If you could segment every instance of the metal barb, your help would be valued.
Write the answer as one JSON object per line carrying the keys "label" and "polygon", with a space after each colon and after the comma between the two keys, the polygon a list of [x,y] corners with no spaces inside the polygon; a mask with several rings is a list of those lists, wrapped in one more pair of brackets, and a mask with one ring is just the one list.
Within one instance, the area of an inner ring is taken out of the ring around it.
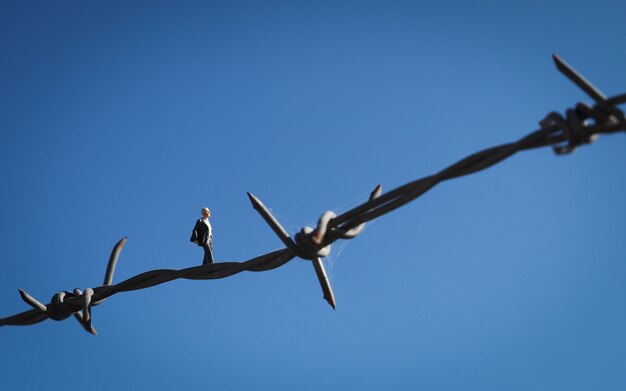
{"label": "metal barb", "polygon": [[84,321],[82,314],[79,312],[77,312],[73,314],[74,317],[84,329],[84,330],[93,335],[97,335],[97,331],[96,330],[90,322],[88,325],[88,323]]}
{"label": "metal barb", "polygon": [[40,312],[45,312],[47,311],[47,307],[31,296],[23,290],[22,289],[18,289],[21,297],[24,301],[35,309],[42,311]]}
{"label": "metal barb", "polygon": [[573,68],[563,60],[555,53],[553,55],[553,59],[558,70],[562,73],[573,82],[595,101],[596,103],[600,103],[606,100],[604,94]]}
{"label": "metal barb", "polygon": [[284,244],[288,248],[297,253],[297,245],[293,241],[289,235],[265,205],[255,196],[249,192],[247,194],[254,208],[261,216],[270,227]]}
{"label": "metal barb", "polygon": [[330,304],[333,309],[336,310],[336,303],[334,295],[328,278],[323,265],[321,258],[315,258],[312,262],[319,282],[323,292],[323,296],[326,301]]}
{"label": "metal barb", "polygon": [[89,325],[91,325],[91,302],[94,291],[90,288],[86,288],[84,292],[83,297],[83,318],[85,322]]}
{"label": "metal barb", "polygon": [[297,256],[312,261],[319,282],[326,300],[332,307],[336,308],[334,295],[321,259],[329,253],[331,244],[340,239],[351,239],[361,233],[365,223],[391,212],[414,200],[443,181],[475,173],[486,169],[508,158],[521,151],[551,146],[560,154],[569,153],[582,144],[589,143],[598,135],[626,131],[626,115],[617,105],[626,103],[626,94],[605,98],[602,93],[555,54],[554,62],[560,71],[597,102],[592,106],[580,103],[566,111],[566,116],[554,111],[540,122],[541,128],[514,142],[489,148],[471,155],[434,174],[413,181],[383,194],[380,185],[373,191],[368,201],[337,216],[326,212],[320,219],[316,228],[304,227],[292,240],[277,220],[258,198],[248,193],[253,206],[280,239],[286,247],[242,262],[224,262],[178,270],[164,269],[148,271],[129,278],[116,284],[112,283],[115,267],[126,238],[116,244],[110,257],[102,287],[86,288],[84,294],[79,288],[72,292],[62,291],[53,296],[49,304],[44,305],[20,289],[21,298],[34,309],[0,319],[0,325],[31,325],[47,319],[62,320],[73,315],[87,332],[97,334],[92,325],[91,307],[118,293],[148,288],[177,279],[202,280],[224,278],[245,271],[261,272],[281,267]]}
{"label": "metal barb", "polygon": [[124,237],[116,243],[113,249],[108,262],[107,267],[105,274],[103,285],[111,285],[113,278],[117,262],[120,254],[124,246],[127,241],[127,237]]}

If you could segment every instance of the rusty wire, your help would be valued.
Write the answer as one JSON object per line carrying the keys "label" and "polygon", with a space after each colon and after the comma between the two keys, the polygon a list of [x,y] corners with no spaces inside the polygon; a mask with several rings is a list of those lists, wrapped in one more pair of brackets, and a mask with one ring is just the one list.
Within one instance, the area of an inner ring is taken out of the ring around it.
{"label": "rusty wire", "polygon": [[92,308],[116,293],[144,289],[177,279],[207,280],[225,278],[244,271],[260,272],[278,268],[296,257],[312,261],[325,298],[334,309],[335,299],[321,259],[329,254],[332,243],[340,239],[352,239],[362,231],[365,223],[390,212],[412,201],[442,181],[474,173],[485,169],[507,158],[520,151],[547,146],[552,146],[555,153],[561,155],[570,153],[583,144],[589,144],[601,134],[608,134],[626,130],[626,115],[617,106],[626,102],[626,93],[608,98],[555,54],[553,58],[558,69],[595,101],[593,105],[579,103],[573,108],[567,109],[564,116],[557,112],[549,113],[540,123],[540,128],[515,142],[486,149],[469,156],[433,175],[422,178],[404,185],[384,194],[380,185],[375,188],[368,201],[338,216],[331,212],[325,212],[320,218],[316,228],[305,227],[292,239],[276,219],[257,197],[248,193],[253,206],[285,245],[284,249],[262,255],[243,262],[222,262],[178,270],[166,269],[147,271],[116,284],[112,284],[115,267],[126,238],[119,241],[115,246],[110,257],[102,286],[82,290],[64,291],[55,294],[46,306],[19,288],[22,299],[34,309],[0,319],[0,326],[11,325],[29,325],[49,319],[62,320],[73,315],[87,332],[96,334],[91,315]]}

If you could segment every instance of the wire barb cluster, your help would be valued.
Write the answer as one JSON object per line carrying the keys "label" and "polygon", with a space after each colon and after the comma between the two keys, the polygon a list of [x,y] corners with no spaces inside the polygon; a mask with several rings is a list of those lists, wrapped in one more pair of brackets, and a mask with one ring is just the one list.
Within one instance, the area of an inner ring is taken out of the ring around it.
{"label": "wire barb cluster", "polygon": [[97,334],[92,322],[92,308],[116,293],[144,289],[177,279],[207,280],[225,278],[244,271],[262,272],[278,268],[296,257],[311,261],[323,292],[324,299],[335,309],[336,301],[321,259],[328,255],[334,242],[341,239],[351,239],[362,233],[365,223],[390,212],[412,201],[442,181],[474,173],[490,167],[520,151],[547,146],[552,146],[557,155],[570,154],[581,145],[591,143],[600,134],[608,134],[626,130],[626,117],[618,105],[626,103],[626,93],[608,98],[593,85],[555,54],[553,58],[557,68],[561,72],[595,101],[593,106],[580,102],[573,108],[567,109],[564,116],[557,112],[549,113],[540,123],[540,128],[516,142],[489,148],[469,156],[437,173],[414,181],[383,194],[381,186],[377,186],[371,194],[368,201],[337,216],[332,212],[323,212],[315,228],[305,227],[292,239],[271,212],[256,196],[248,193],[252,205],[284,244],[284,249],[262,255],[243,262],[223,262],[177,270],[163,269],[148,271],[116,284],[112,283],[116,265],[127,238],[123,238],[113,248],[106,270],[103,285],[97,287],[58,292],[46,306],[20,288],[20,296],[32,309],[0,320],[0,326],[11,325],[29,325],[49,319],[63,320],[73,315],[88,333]]}
{"label": "wire barb cluster", "polygon": [[598,137],[589,124],[594,123],[607,128],[614,126],[624,128],[626,124],[623,112],[615,106],[614,99],[608,100],[601,92],[555,54],[553,57],[557,68],[592,98],[595,102],[594,107],[581,102],[576,105],[574,109],[567,109],[565,117],[557,112],[550,113],[539,123],[543,130],[556,127],[562,131],[567,143],[553,146],[554,152],[561,155],[572,153],[579,145],[592,143]]}

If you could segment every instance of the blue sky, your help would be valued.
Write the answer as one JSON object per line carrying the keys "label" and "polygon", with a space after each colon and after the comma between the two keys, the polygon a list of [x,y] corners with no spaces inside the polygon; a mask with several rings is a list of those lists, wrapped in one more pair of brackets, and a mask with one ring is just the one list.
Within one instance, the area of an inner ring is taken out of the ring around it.
{"label": "blue sky", "polygon": [[[201,206],[212,208],[216,261],[242,261],[283,246],[251,207],[246,192],[257,194],[293,234],[328,209],[340,212],[361,203],[378,182],[385,191],[432,173],[480,149],[518,139],[533,130],[547,113],[590,100],[554,69],[550,54],[557,52],[608,95],[626,92],[623,16],[626,3],[614,1],[446,2],[0,2],[0,179],[3,184],[0,212],[0,317],[29,309],[19,298],[18,287],[45,301],[58,291],[100,285],[113,243],[128,235],[114,282],[151,269],[192,267],[202,261],[202,251],[187,241]],[[335,312],[324,302],[311,264],[297,259],[276,270],[211,281],[176,281],[146,290],[116,295],[92,311],[98,337],[85,333],[74,320],[0,329],[0,390],[68,389],[85,386],[92,390],[131,389],[310,390],[383,389],[484,390],[623,390],[626,385],[626,243],[624,239],[626,138],[621,134],[602,138],[568,156],[555,156],[549,148],[524,152],[484,172],[443,183],[414,202],[370,224],[359,238],[335,245],[326,263],[338,304]]]}

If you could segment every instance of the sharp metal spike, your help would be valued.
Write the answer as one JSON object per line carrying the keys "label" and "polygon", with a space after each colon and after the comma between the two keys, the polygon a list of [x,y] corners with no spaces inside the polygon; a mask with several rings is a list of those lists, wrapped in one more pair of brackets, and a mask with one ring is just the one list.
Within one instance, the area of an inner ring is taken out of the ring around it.
{"label": "sharp metal spike", "polygon": [[18,288],[21,298],[28,304],[35,309],[37,309],[43,312],[47,312],[47,307],[31,296],[23,290]]}
{"label": "sharp metal spike", "polygon": [[91,301],[94,291],[90,288],[86,288],[83,295],[83,318],[86,323],[90,326],[91,324]]}
{"label": "sharp metal spike", "polygon": [[335,297],[328,278],[323,265],[321,258],[318,257],[312,261],[317,277],[323,292],[324,298],[331,306],[335,311],[336,307]]}
{"label": "sharp metal spike", "polygon": [[382,192],[382,185],[378,184],[375,188],[371,193],[369,199],[370,201],[380,196]]}
{"label": "sharp metal spike", "polygon": [[270,227],[284,244],[290,249],[295,252],[297,252],[297,247],[289,235],[284,229],[278,221],[271,213],[267,207],[255,196],[251,192],[246,192],[254,208],[261,216]]}
{"label": "sharp metal spike", "polygon": [[127,240],[127,237],[120,239],[114,247],[110,256],[107,267],[104,280],[103,285],[111,285],[112,283],[116,265],[121,251]]}
{"label": "sharp metal spike", "polygon": [[73,315],[85,330],[86,331],[94,335],[97,335],[97,332],[95,328],[91,324],[87,324],[84,320],[82,315],[79,311],[73,314]]}
{"label": "sharp metal spike", "polygon": [[600,103],[606,100],[605,95],[568,64],[564,61],[555,53],[553,55],[553,59],[558,70],[571,80],[597,103]]}

